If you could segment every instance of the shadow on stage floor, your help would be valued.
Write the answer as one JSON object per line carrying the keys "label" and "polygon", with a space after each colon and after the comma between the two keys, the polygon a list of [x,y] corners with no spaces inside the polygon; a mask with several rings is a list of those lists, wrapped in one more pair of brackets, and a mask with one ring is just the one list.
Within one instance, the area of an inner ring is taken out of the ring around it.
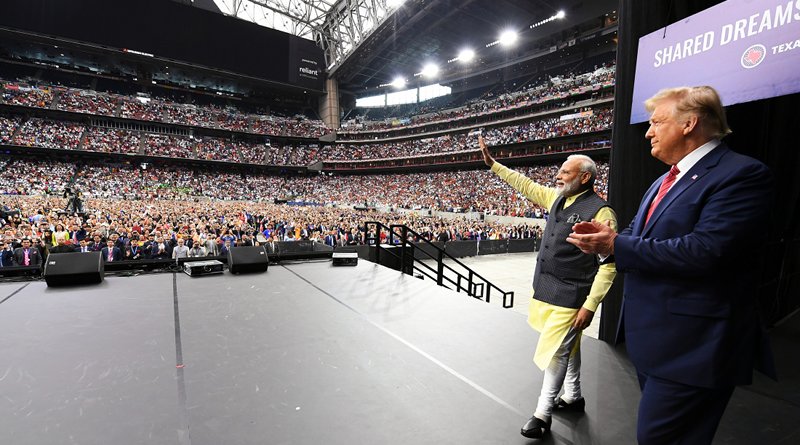
{"label": "shadow on stage floor", "polygon": [[[157,274],[123,278],[110,276],[101,285],[50,289],[42,282],[0,284],[0,427],[4,443],[18,445],[75,444],[348,444],[537,444],[519,435],[519,429],[534,409],[542,374],[531,361],[537,337],[522,315],[451,292],[424,281],[363,261],[355,268],[335,268],[325,261],[273,266],[264,274],[235,276],[228,274],[195,278],[180,274]],[[583,339],[583,387],[587,403],[585,415],[555,416],[552,434],[540,443],[563,444],[633,444],[639,394],[634,371],[622,352],[594,339]],[[796,347],[800,332],[797,322],[783,325],[774,332],[783,379],[779,384],[758,378],[755,386],[736,390],[715,444],[796,444],[800,433],[800,384]]]}

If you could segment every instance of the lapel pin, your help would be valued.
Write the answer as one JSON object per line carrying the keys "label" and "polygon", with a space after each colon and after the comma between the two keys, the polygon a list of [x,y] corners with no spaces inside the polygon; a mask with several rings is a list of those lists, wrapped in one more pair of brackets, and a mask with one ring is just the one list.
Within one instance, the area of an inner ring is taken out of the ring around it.
{"label": "lapel pin", "polygon": [[692,180],[696,180],[698,177],[698,175],[696,174],[691,177]]}

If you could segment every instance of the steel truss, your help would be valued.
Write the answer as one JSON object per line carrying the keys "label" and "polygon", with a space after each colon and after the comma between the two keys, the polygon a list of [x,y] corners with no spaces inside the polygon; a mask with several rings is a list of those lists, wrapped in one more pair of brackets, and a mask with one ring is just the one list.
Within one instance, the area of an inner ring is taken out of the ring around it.
{"label": "steel truss", "polygon": [[387,0],[213,0],[223,13],[314,41],[323,49],[328,73],[336,69],[357,46],[393,12],[392,6],[387,5]]}

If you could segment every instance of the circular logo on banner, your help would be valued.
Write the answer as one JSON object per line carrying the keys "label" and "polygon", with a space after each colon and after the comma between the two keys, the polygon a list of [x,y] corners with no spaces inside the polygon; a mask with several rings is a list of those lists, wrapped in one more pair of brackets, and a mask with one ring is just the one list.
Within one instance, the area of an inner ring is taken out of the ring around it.
{"label": "circular logo on banner", "polygon": [[741,64],[744,68],[748,69],[753,68],[759,65],[765,59],[767,52],[765,47],[761,44],[753,45],[745,50],[741,58]]}

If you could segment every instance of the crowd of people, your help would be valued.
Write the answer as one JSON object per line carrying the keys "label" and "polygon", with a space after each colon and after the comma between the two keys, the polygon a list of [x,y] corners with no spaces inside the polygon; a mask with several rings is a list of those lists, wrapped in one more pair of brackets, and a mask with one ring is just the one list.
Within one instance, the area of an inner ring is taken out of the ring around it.
{"label": "crowd of people", "polygon": [[[426,239],[433,241],[510,239],[530,238],[542,235],[536,224],[505,225],[464,219],[445,219],[417,214],[383,214],[373,210],[318,206],[293,206],[237,201],[232,202],[210,201],[188,203],[170,200],[146,201],[91,199],[87,201],[88,213],[82,216],[71,216],[59,211],[66,201],[61,198],[35,197],[17,197],[10,202],[5,202],[1,220],[0,252],[11,252],[25,246],[36,248],[44,259],[51,252],[103,251],[106,261],[164,259],[186,256],[208,256],[225,255],[230,247],[263,244],[279,241],[311,240],[333,246],[366,244],[367,230],[364,221],[375,220],[408,225]],[[386,243],[388,234],[371,232]],[[4,254],[3,261],[12,256]],[[11,265],[20,265],[9,259]]]}
{"label": "crowd of people", "polygon": [[[467,131],[435,137],[373,144],[333,144],[321,146],[314,144],[282,145],[241,140],[235,141],[224,138],[179,136],[109,128],[88,126],[74,122],[33,118],[23,121],[18,118],[0,117],[0,141],[17,145],[49,148],[78,149],[111,153],[140,153],[156,156],[273,165],[306,166],[318,161],[365,160],[421,156],[476,149],[474,133]],[[519,124],[483,130],[484,137],[492,144],[497,146],[594,132],[611,128],[613,112],[609,107],[586,111],[582,116],[566,119],[555,117]]]}
{"label": "crowd of people", "polygon": [[109,153],[140,153],[155,156],[197,159],[253,164],[305,166],[317,161],[320,150],[317,145],[283,145],[245,141],[232,141],[227,139],[210,137],[194,138],[185,136],[145,133],[139,131],[87,126],[67,121],[59,121],[34,118],[29,119],[20,126],[21,119],[0,116],[0,142],[32,147],[55,148],[93,151]]}
{"label": "crowd of people", "polygon": [[306,166],[315,162],[318,150],[315,145],[278,145],[245,141],[233,141],[219,138],[205,137],[198,141],[195,146],[196,156],[199,159],[261,165]]}
{"label": "crowd of people", "polygon": [[[42,86],[31,86],[23,82],[4,82],[0,103],[46,108],[56,103],[58,109],[82,113],[113,116],[131,119],[189,125],[268,135],[318,138],[329,131],[320,120],[313,120],[301,115],[286,117],[245,113],[231,106],[204,105],[180,103],[156,97],[119,95],[82,89]],[[608,84],[614,84],[614,67],[610,64],[590,72],[553,78],[536,84],[522,91],[474,101],[459,108],[411,116],[403,127],[410,127],[477,116],[548,101],[584,92]],[[365,131],[384,129],[397,129],[396,122],[367,122],[352,120],[343,123],[343,129],[338,136],[340,140],[363,139]]]}
{"label": "crowd of people", "polygon": [[[262,241],[310,239],[334,245],[364,243],[363,221],[368,219],[407,224],[429,239],[500,239],[536,236],[533,226],[479,222],[465,218],[445,219],[429,216],[429,210],[459,213],[476,212],[505,216],[546,217],[548,210],[534,206],[521,195],[513,193],[488,170],[381,175],[345,176],[323,174],[292,176],[238,171],[229,172],[220,167],[186,167],[176,163],[136,164],[114,161],[83,161],[79,164],[49,160],[11,157],[0,161],[2,171],[19,173],[0,176],[0,198],[4,247],[17,248],[25,238],[43,249],[44,258],[50,249],[102,248],[111,239],[123,258],[161,258],[180,244],[216,255],[228,247]],[[415,156],[475,149],[475,134],[466,132],[394,143],[358,145],[281,144],[236,138],[200,137],[91,126],[68,121],[0,116],[0,137],[3,142],[24,146],[85,150],[110,153],[138,153],[176,159],[200,159],[251,164],[306,166],[321,160],[357,160]],[[318,122],[299,117],[281,118],[243,114],[234,108],[196,105],[63,88],[21,87],[5,83],[1,102],[26,106],[49,107],[55,103],[60,110],[266,134],[320,136],[323,130]],[[484,130],[482,135],[494,146],[610,129],[611,109],[598,108],[580,113]],[[68,187],[82,191],[89,214],[68,217],[61,210],[67,205],[61,193]],[[525,175],[552,186],[557,165],[520,168]],[[470,113],[517,105],[518,96],[471,104]],[[599,163],[598,193],[605,196],[608,165]],[[367,203],[390,213],[353,211],[352,206]],[[276,205],[277,200],[301,205]]]}
{"label": "crowd of people", "polygon": [[147,135],[145,139],[145,154],[164,157],[175,158],[196,158],[194,148],[195,142],[191,137],[174,135],[152,133]]}
{"label": "crowd of people", "polygon": [[85,150],[103,152],[109,153],[113,152],[118,153],[139,153],[140,149],[141,137],[140,132],[134,131],[96,127],[88,127],[86,133],[82,148]]}
{"label": "crowd of people", "polygon": [[[475,150],[477,146],[476,137],[473,132],[466,131],[431,138],[413,139],[395,142],[364,144],[342,144],[331,146],[326,146],[321,157],[326,160],[348,160],[381,159],[435,154],[469,150]],[[612,124],[613,108],[598,108],[565,120],[562,116],[483,130],[483,137],[492,145],[504,145],[530,141],[550,139],[563,136],[581,134],[610,129]]]}
{"label": "crowd of people", "polygon": [[19,124],[20,118],[17,117],[13,118],[9,118],[4,116],[0,116],[0,142],[4,143],[8,143],[12,140],[13,135]]}
{"label": "crowd of people", "polygon": [[165,112],[163,102],[156,100],[152,100],[148,98],[132,97],[124,97],[119,102],[119,117],[129,119],[133,119],[145,121],[163,121]]}
{"label": "crowd of people", "polygon": [[47,87],[43,87],[31,86],[26,84],[8,83],[3,83],[0,95],[0,103],[30,107],[45,108],[51,104],[53,99],[53,93],[51,89]]}
{"label": "crowd of people", "polygon": [[88,114],[99,115],[113,116],[116,110],[115,96],[103,94],[92,91],[71,89],[65,89],[60,92],[57,104],[57,108],[61,110]]}
{"label": "crowd of people", "polygon": [[59,194],[72,179],[75,172],[76,167],[73,163],[48,160],[13,158],[7,158],[0,160],[0,171],[4,172],[0,177],[0,196],[5,197],[10,196],[44,194]]}
{"label": "crowd of people", "polygon": [[24,81],[6,82],[0,80],[0,103],[32,107],[49,108],[54,104],[57,109],[72,112],[110,116],[147,121],[170,123],[276,136],[287,136],[307,138],[317,138],[331,131],[319,120],[310,119],[304,115],[284,116],[247,113],[232,106],[221,106],[210,104],[200,104],[182,103],[167,99],[147,96],[128,96],[90,90],[36,85],[30,85]]}
{"label": "crowd of people", "polygon": [[233,144],[229,141],[218,138],[205,137],[198,141],[195,147],[198,159],[232,162],[238,163],[241,162],[239,146],[244,145],[243,143]]}
{"label": "crowd of people", "polygon": [[321,121],[311,120],[304,116],[298,115],[294,117],[258,116],[253,119],[251,127],[251,131],[258,134],[294,136],[317,138],[323,135],[330,132]]}
{"label": "crowd of people", "polygon": [[[249,132],[251,126],[249,117],[232,107],[227,107],[223,108],[215,107],[218,111],[211,116],[211,120],[204,126],[221,128],[226,130],[240,132]],[[295,134],[304,134],[299,132]]]}
{"label": "crowd of people", "polygon": [[13,142],[17,145],[61,149],[78,149],[80,145],[82,135],[85,129],[84,125],[72,122],[48,120],[37,118],[31,118],[24,122],[17,132]]}
{"label": "crowd of people", "polygon": [[[172,164],[156,165],[90,161],[75,163],[20,157],[0,160],[2,171],[25,173],[0,176],[0,250],[12,251],[28,242],[46,258],[49,252],[91,251],[105,248],[109,260],[128,259],[169,258],[173,255],[221,255],[230,247],[259,243],[308,239],[331,245],[353,245],[367,243],[364,221],[375,220],[393,224],[405,224],[429,240],[482,240],[528,238],[542,235],[533,223],[512,224],[490,223],[458,216],[432,217],[429,209],[459,213],[468,212],[538,218],[547,217],[547,210],[534,206],[521,195],[511,192],[505,184],[487,170],[356,176],[339,176],[324,174],[293,176],[237,172],[229,173],[217,168],[183,167]],[[557,164],[519,168],[522,173],[545,185],[554,186]],[[68,203],[62,192],[68,188],[80,191],[87,213],[71,216],[62,211]],[[608,170],[608,164],[598,163],[597,191],[605,197]],[[369,210],[355,210],[367,202]]]}
{"label": "crowd of people", "polygon": [[[2,167],[9,172],[26,172],[21,175],[14,174],[0,177],[0,195],[38,195],[56,193],[70,182],[88,198],[153,201],[160,200],[194,201],[203,200],[226,201],[271,202],[277,200],[290,200],[309,204],[335,206],[359,205],[365,202],[385,208],[428,209],[440,211],[461,212],[473,211],[504,216],[536,217],[544,215],[547,209],[538,208],[517,194],[509,193],[508,187],[487,170],[471,170],[442,172],[347,176],[320,174],[300,176],[287,176],[258,173],[230,173],[212,168],[189,168],[173,165],[131,164],[127,163],[111,164],[96,162],[77,165],[62,162],[40,161],[24,161],[17,159]],[[553,186],[558,165],[521,167],[519,171],[543,184]],[[599,162],[596,189],[601,196],[606,196],[607,188],[608,163]],[[53,174],[48,173],[48,164],[53,164]]]}
{"label": "crowd of people", "polygon": [[584,73],[571,73],[561,76],[545,79],[522,88],[521,91],[507,93],[496,96],[479,98],[461,107],[425,113],[412,116],[403,123],[394,118],[380,121],[369,121],[357,117],[341,123],[343,131],[338,133],[338,138],[344,140],[364,139],[364,132],[380,130],[397,130],[440,122],[463,119],[523,107],[580,94],[614,84],[615,80],[615,64],[610,63]]}
{"label": "crowd of people", "polygon": [[[307,166],[319,161],[365,160],[407,158],[476,149],[474,133],[466,131],[434,137],[424,137],[396,142],[361,144],[333,144],[322,146],[314,144],[272,144],[268,141],[263,142],[211,137],[195,137],[96,127],[73,122],[38,118],[0,117],[0,137],[4,142],[25,146],[84,150],[114,153],[138,153],[163,157],[290,166]],[[42,87],[25,87],[5,82],[3,100],[9,103],[28,104],[44,99],[55,100],[59,109],[106,115],[117,115],[128,118],[224,128],[238,131],[245,126],[250,132],[264,133],[301,134],[306,137],[318,136],[319,122],[300,117],[291,118],[245,115],[230,107],[204,106],[176,103],[161,99],[114,95],[76,89],[59,88],[54,90]],[[501,145],[560,137],[610,129],[612,114],[611,108],[596,108],[579,115],[554,117],[484,130],[484,136],[491,145]],[[558,85],[563,88],[589,85],[613,75],[613,68],[603,68],[589,74],[563,79]],[[535,92],[541,89],[553,93],[552,89],[534,88],[525,91]]]}
{"label": "crowd of people", "polygon": [[267,147],[263,144],[258,144],[239,141],[231,141],[230,144],[233,149],[237,151],[242,162],[246,164],[254,164],[261,165],[266,164],[267,154]]}
{"label": "crowd of people", "polygon": [[320,151],[318,145],[307,145],[281,146],[271,145],[267,147],[266,158],[266,164],[272,165],[306,166],[322,159],[319,157]]}

